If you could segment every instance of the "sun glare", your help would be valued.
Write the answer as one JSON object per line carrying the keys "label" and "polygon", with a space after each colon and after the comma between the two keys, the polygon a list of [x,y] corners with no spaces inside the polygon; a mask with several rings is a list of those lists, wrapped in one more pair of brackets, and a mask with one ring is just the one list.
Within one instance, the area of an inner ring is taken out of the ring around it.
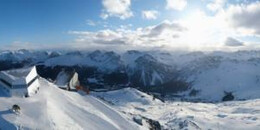
{"label": "sun glare", "polygon": [[225,28],[226,25],[223,17],[219,16],[215,17],[207,16],[204,11],[198,10],[194,10],[196,11],[191,11],[190,14],[185,17],[181,22],[187,27],[187,31],[183,35],[180,42],[184,43],[189,46],[191,47],[195,47],[212,46],[216,46],[218,45],[212,43],[221,43],[228,33],[230,33],[228,29]]}

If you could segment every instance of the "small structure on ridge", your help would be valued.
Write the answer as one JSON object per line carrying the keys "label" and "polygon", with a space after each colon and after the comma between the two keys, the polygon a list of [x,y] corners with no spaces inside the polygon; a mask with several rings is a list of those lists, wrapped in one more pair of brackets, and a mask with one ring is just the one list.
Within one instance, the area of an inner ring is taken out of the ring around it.
{"label": "small structure on ridge", "polygon": [[0,89],[3,89],[4,92],[8,94],[7,95],[11,96],[26,97],[32,96],[32,95],[37,93],[39,89],[39,83],[38,79],[39,77],[35,66],[32,67],[19,69],[17,69],[9,70],[0,72]]}
{"label": "small structure on ridge", "polygon": [[76,87],[80,85],[80,83],[78,77],[78,73],[74,71],[68,71],[62,70],[57,76],[55,83],[56,84],[62,89],[69,90],[69,91],[74,90],[76,90]]}

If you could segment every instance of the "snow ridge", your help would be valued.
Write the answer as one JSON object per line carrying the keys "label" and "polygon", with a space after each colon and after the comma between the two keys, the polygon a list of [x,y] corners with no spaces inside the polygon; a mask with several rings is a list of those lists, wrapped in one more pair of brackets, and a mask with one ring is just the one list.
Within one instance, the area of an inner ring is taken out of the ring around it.
{"label": "snow ridge", "polygon": [[[78,93],[65,91],[60,89],[53,84],[43,79],[40,79],[41,89],[40,87],[40,92],[36,95],[27,99],[23,98],[3,97],[0,98],[1,105],[0,106],[0,122],[1,124],[0,129],[61,129],[109,129],[114,130],[124,129],[128,130],[133,129],[140,129],[140,126],[138,126],[132,121],[123,115],[101,101],[94,97],[89,95],[85,96],[81,95]],[[10,109],[13,104],[18,104],[21,108],[21,114],[19,115],[14,114]]]}

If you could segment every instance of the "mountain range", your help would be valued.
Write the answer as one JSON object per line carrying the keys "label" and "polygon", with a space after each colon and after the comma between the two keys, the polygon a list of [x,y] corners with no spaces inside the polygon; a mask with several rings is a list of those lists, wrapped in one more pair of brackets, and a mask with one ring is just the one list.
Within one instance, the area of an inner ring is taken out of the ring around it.
{"label": "mountain range", "polygon": [[40,76],[53,81],[55,80],[59,72],[65,69],[78,72],[80,81],[82,85],[94,90],[101,89],[106,89],[110,90],[127,87],[133,87],[146,92],[160,93],[170,98],[180,97],[181,99],[197,101],[221,101],[228,93],[232,93],[233,99],[238,100],[260,98],[260,51],[247,51],[225,52],[216,51],[212,52],[193,52],[147,51],[130,50],[125,52],[101,51],[102,50],[88,51],[42,51],[19,50],[15,51],[0,51],[0,70],[5,70],[15,68],[20,68],[28,66],[37,65],[37,69]]}

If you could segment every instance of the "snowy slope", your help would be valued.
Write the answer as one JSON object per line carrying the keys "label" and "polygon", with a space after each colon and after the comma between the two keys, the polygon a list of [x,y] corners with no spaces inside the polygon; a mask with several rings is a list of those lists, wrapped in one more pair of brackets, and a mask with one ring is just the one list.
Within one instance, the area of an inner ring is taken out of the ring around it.
{"label": "snowy slope", "polygon": [[[62,129],[60,130],[69,129],[88,129],[92,130],[97,129],[125,129],[123,130],[132,129],[142,129],[138,126],[132,121],[101,101],[89,95],[83,96],[77,93],[65,91],[58,88],[54,85],[50,83],[43,79],[40,79],[40,85],[41,83],[40,92],[36,95],[29,98],[17,98],[3,97],[3,95],[0,95],[0,129],[6,129],[10,130],[18,128],[27,129]],[[13,104],[18,104],[21,108],[21,114],[19,115],[14,114],[10,109]]]}
{"label": "snowy slope", "polygon": [[138,89],[132,88],[126,88],[122,89],[113,91],[105,92],[93,92],[92,95],[103,98],[106,101],[110,101],[114,104],[118,106],[124,106],[128,105],[130,109],[131,106],[131,103],[142,105],[151,105],[155,103],[160,103],[160,101],[158,100],[153,101],[151,96],[147,94],[137,90]]}
{"label": "snowy slope", "polygon": [[232,61],[223,59],[225,60],[219,61],[213,61],[216,63],[211,64],[211,63],[195,66],[189,73],[187,77],[187,82],[192,82],[192,88],[200,91],[194,98],[199,98],[210,101],[220,101],[224,95],[224,91],[228,92],[232,92],[236,100],[260,98],[260,64],[253,60],[249,61],[238,61],[234,60]]}
{"label": "snowy slope", "polygon": [[95,93],[94,95],[104,100],[113,105],[113,107],[125,113],[130,116],[137,116],[137,115],[149,118],[155,120],[159,121],[163,128],[168,129],[179,129],[183,130],[187,129],[196,130],[204,130],[208,129],[215,130],[229,130],[233,129],[238,130],[256,130],[260,129],[260,100],[258,99],[243,101],[236,101],[221,103],[202,103],[180,102],[179,101],[162,103],[158,100],[152,100],[152,97],[137,90],[132,88],[127,88],[125,89],[107,92],[103,92]]}

